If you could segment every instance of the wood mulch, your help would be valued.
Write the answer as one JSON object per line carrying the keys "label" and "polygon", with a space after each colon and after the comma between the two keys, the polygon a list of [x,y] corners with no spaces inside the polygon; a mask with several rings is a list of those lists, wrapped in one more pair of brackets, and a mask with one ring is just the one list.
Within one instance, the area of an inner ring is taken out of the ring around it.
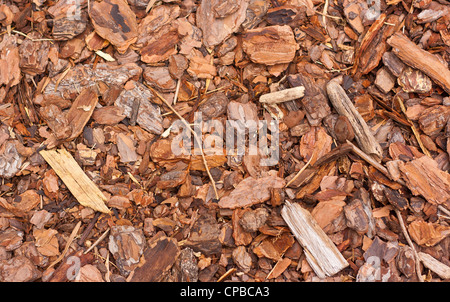
{"label": "wood mulch", "polygon": [[[0,3],[0,281],[107,281],[203,281],[326,281],[341,282],[364,281],[450,281],[450,3],[446,0],[382,0],[373,2],[360,0],[100,0],[13,0]],[[268,152],[251,152],[248,126],[253,121],[267,121],[267,132],[258,129],[258,143],[267,142]],[[224,135],[227,125],[236,125],[236,134],[244,136],[243,153],[222,152],[235,135]],[[184,127],[194,147],[186,153],[175,152],[180,129]],[[275,160],[269,158],[278,149]]]}

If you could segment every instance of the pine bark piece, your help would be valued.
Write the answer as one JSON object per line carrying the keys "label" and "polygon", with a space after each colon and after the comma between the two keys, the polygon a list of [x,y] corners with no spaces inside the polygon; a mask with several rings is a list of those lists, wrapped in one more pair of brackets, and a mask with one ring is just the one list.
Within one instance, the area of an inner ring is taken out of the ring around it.
{"label": "pine bark piece", "polygon": [[135,42],[136,42],[138,34],[137,29],[137,21],[134,13],[125,1],[121,0],[107,0],[100,2],[94,2],[90,9],[89,15],[91,20],[98,35],[107,40],[116,47],[117,51],[121,54],[125,53],[129,46]]}
{"label": "pine bark piece", "polygon": [[97,82],[102,82],[109,86],[112,91],[114,86],[122,86],[127,81],[132,78],[139,77],[142,72],[142,68],[135,63],[131,63],[120,65],[109,63],[98,63],[94,69],[93,64],[77,65],[69,70],[64,78],[58,83],[51,81],[46,87],[43,93],[45,98],[52,98],[50,97],[69,99],[73,99],[78,95],[81,88],[95,87]]}
{"label": "pine bark piece", "polygon": [[106,207],[105,203],[107,199],[94,183],[87,176],[74,159],[71,154],[64,149],[60,149],[58,150],[41,150],[39,153],[53,169],[74,196],[82,205],[104,213],[110,213],[110,210]]}
{"label": "pine bark piece", "polygon": [[334,275],[349,265],[348,263],[331,240],[318,225],[317,223],[308,211],[302,208],[299,204],[287,202],[281,211],[281,215],[300,244],[304,249],[307,261],[318,277],[322,279]]}
{"label": "pine bark piece", "polygon": [[402,87],[403,91],[410,93],[426,93],[432,90],[432,82],[430,78],[422,72],[420,70],[414,69],[408,66],[404,68],[398,79],[398,84]]}
{"label": "pine bark piece", "polygon": [[393,47],[393,51],[403,62],[412,67],[421,70],[439,85],[448,93],[450,93],[450,70],[434,55],[429,52],[422,49],[403,34],[401,32],[397,32],[387,40],[388,44]]}
{"label": "pine bark piece", "polygon": [[135,269],[131,282],[159,282],[167,271],[173,266],[180,253],[179,247],[176,239],[163,236],[152,242],[148,248],[144,252],[143,256],[145,261],[143,265]]}
{"label": "pine bark piece", "polygon": [[150,100],[153,96],[153,93],[144,85],[139,82],[129,82],[135,86],[129,90],[124,89],[115,101],[115,105],[123,109],[123,114],[129,118],[131,118],[133,110],[136,101],[139,100],[139,106],[137,114],[136,123],[140,125],[144,129],[155,134],[160,134],[163,132],[161,111],[159,107],[151,103]]}
{"label": "pine bark piece", "polygon": [[203,43],[207,48],[211,48],[219,44],[229,37],[233,33],[237,31],[246,18],[246,11],[248,6],[249,0],[234,0],[230,1],[220,0],[202,0],[196,12],[196,20],[197,26],[203,31]]}
{"label": "pine bark piece", "polygon": [[305,87],[304,97],[300,99],[301,104],[302,103],[305,110],[308,121],[311,126],[320,126],[322,119],[326,117],[331,114],[330,106],[329,106],[327,98],[325,94],[318,86],[314,80],[308,75],[299,73],[297,74],[289,75],[287,79],[289,83],[292,87],[296,87],[301,86]]}
{"label": "pine bark piece", "polygon": [[347,117],[353,128],[356,140],[364,152],[375,157],[376,161],[380,161],[382,157],[382,148],[376,140],[370,129],[353,104],[343,89],[339,84],[332,80],[327,85],[327,92],[331,102],[338,113]]}
{"label": "pine bark piece", "polygon": [[450,200],[450,174],[439,169],[436,161],[427,156],[423,156],[406,163],[399,162],[399,168],[401,172],[401,178],[405,181],[406,185],[414,195],[421,195],[429,202],[433,204],[439,204],[448,203]]}
{"label": "pine bark piece", "polygon": [[69,141],[74,139],[80,135],[83,131],[84,127],[89,120],[97,104],[98,100],[97,94],[93,88],[90,87],[83,90],[78,96],[73,103],[67,114],[67,119],[68,123],[72,129],[72,133],[68,139]]}
{"label": "pine bark piece", "polygon": [[299,87],[295,87],[282,90],[262,95],[259,100],[261,103],[274,104],[285,102],[293,100],[298,99],[304,96],[305,87],[301,86],[297,86]]}
{"label": "pine bark piece", "polygon": [[446,280],[450,278],[450,267],[439,261],[427,253],[419,252],[419,256],[424,266],[428,268],[435,273],[441,278]]}
{"label": "pine bark piece", "polygon": [[7,45],[0,53],[0,85],[4,85],[12,87],[18,84],[21,78],[21,73],[19,63],[21,59],[19,55],[19,48],[12,45]]}
{"label": "pine bark piece", "polygon": [[52,35],[53,39],[61,41],[64,40],[70,40],[76,36],[80,34],[86,29],[87,21],[87,17],[86,12],[82,11],[81,7],[86,4],[85,0],[82,1],[83,3],[70,0],[63,0],[59,1],[48,9],[48,13],[53,16],[53,22]]}
{"label": "pine bark piece", "polygon": [[440,224],[436,224],[429,222],[428,223],[420,219],[411,222],[408,226],[408,232],[413,240],[419,245],[424,246],[434,246],[445,238],[450,234],[450,227],[441,225]]}
{"label": "pine bark piece", "polygon": [[240,207],[245,207],[264,202],[270,199],[270,188],[281,188],[285,186],[285,181],[281,178],[275,175],[276,176],[267,176],[262,178],[256,179],[252,177],[249,177],[240,182],[236,187],[229,195],[224,197],[219,201],[219,207],[224,208],[234,209]]}
{"label": "pine bark piece", "polygon": [[8,140],[0,145],[0,177],[5,178],[11,178],[19,171],[24,159],[17,150],[15,142],[12,140]]}
{"label": "pine bark piece", "polygon": [[41,39],[43,38],[41,34],[35,31],[27,35],[31,38],[31,39],[25,39],[19,47],[20,62],[19,63],[22,72],[34,76],[45,72],[48,62],[48,57],[50,46],[50,42],[45,40],[33,41],[32,39]]}
{"label": "pine bark piece", "polygon": [[146,63],[151,64],[157,63],[161,61],[167,60],[171,55],[177,54],[176,46],[180,40],[177,28],[173,28],[167,32],[157,33],[161,37],[158,39],[152,39],[140,50],[141,60]]}
{"label": "pine bark piece", "polygon": [[288,25],[280,26],[270,26],[248,30],[244,33],[242,39],[243,43],[242,46],[245,53],[249,56],[250,60],[256,63],[268,65],[273,65],[285,63],[290,63],[294,58],[296,52],[299,47],[294,37],[292,29]]}
{"label": "pine bark piece", "polygon": [[122,120],[127,116],[123,114],[124,110],[122,108],[115,106],[103,106],[105,107],[95,109],[92,115],[93,120],[97,123],[99,124],[106,125],[115,125],[122,121]]}
{"label": "pine bark piece", "polygon": [[421,112],[418,120],[420,128],[426,135],[433,136],[438,135],[441,131],[447,124],[450,117],[450,107],[446,106],[439,105],[435,105],[435,106],[427,108]]}

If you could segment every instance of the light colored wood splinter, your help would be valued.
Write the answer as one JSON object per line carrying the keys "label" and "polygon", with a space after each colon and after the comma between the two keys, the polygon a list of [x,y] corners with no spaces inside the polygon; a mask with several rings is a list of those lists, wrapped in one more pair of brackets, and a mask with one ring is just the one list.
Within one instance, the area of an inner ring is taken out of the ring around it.
{"label": "light colored wood splinter", "polygon": [[304,249],[306,260],[319,278],[323,278],[334,275],[349,265],[348,263],[331,240],[325,233],[307,210],[302,208],[299,204],[287,202],[281,211],[281,215],[300,244]]}
{"label": "light colored wood splinter", "polygon": [[355,138],[358,144],[363,151],[375,158],[378,162],[381,161],[382,155],[382,148],[376,140],[370,129],[347,95],[344,89],[335,80],[331,80],[327,85],[327,92],[330,100],[336,110],[339,114],[347,117],[354,130]]}
{"label": "light colored wood splinter", "polygon": [[92,182],[67,150],[63,149],[57,150],[42,150],[39,152],[41,155],[61,179],[73,195],[78,201],[82,205],[104,213],[110,213],[110,211],[105,204],[107,199],[97,186]]}
{"label": "light colored wood splinter", "polygon": [[274,104],[290,101],[303,97],[304,95],[305,88],[302,86],[298,86],[296,87],[290,88],[278,91],[265,94],[261,96],[259,100],[261,103]]}

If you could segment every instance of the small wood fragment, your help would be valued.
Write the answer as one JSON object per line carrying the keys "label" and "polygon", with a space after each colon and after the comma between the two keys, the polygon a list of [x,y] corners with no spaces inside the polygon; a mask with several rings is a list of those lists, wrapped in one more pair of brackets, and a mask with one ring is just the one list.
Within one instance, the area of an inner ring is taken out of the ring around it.
{"label": "small wood fragment", "polygon": [[398,31],[387,40],[388,44],[393,47],[393,51],[403,62],[412,67],[421,70],[438,84],[448,93],[450,93],[450,70],[434,55],[427,51],[422,49],[402,33]]}
{"label": "small wood fragment", "polygon": [[58,150],[42,150],[39,152],[54,170],[77,200],[84,206],[90,207],[95,210],[105,213],[110,213],[110,210],[106,207],[105,203],[107,199],[94,183],[90,180],[74,159],[71,154],[64,149],[60,149]]}
{"label": "small wood fragment", "polygon": [[281,211],[281,215],[304,250],[308,264],[309,264],[319,278],[323,278],[334,275],[349,265],[348,263],[331,240],[318,225],[314,219],[308,211],[302,208],[299,204],[287,202]]}
{"label": "small wood fragment", "polygon": [[381,147],[373,135],[370,129],[353,104],[341,86],[337,82],[332,80],[327,85],[327,92],[330,100],[338,113],[347,117],[353,128],[356,140],[360,146],[362,150],[375,158],[379,162],[382,157],[382,151]]}
{"label": "small wood fragment", "polygon": [[298,99],[304,96],[304,92],[305,88],[302,86],[297,86],[299,87],[295,87],[270,93],[265,94],[261,96],[259,100],[261,103],[274,104],[285,102],[293,100]]}
{"label": "small wood fragment", "polygon": [[435,259],[435,258],[428,254],[423,252],[419,252],[418,254],[424,266],[428,268],[439,276],[440,278],[445,279],[450,279],[450,267],[439,261]]}

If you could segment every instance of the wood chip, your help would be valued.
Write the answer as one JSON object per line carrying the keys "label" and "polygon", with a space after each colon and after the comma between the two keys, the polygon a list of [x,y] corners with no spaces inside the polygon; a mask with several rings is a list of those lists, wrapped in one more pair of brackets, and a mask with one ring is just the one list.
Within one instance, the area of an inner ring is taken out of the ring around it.
{"label": "wood chip", "polygon": [[311,214],[296,203],[286,202],[285,206],[282,208],[281,215],[288,225],[295,237],[304,249],[308,263],[319,278],[323,278],[334,275],[349,265],[348,263],[344,258],[334,244],[317,224]]}
{"label": "wood chip", "polygon": [[83,205],[104,213],[110,213],[110,210],[106,207],[105,203],[107,199],[94,183],[91,181],[75,161],[71,154],[64,149],[60,149],[58,150],[40,150],[40,154],[54,170],[77,200]]}

